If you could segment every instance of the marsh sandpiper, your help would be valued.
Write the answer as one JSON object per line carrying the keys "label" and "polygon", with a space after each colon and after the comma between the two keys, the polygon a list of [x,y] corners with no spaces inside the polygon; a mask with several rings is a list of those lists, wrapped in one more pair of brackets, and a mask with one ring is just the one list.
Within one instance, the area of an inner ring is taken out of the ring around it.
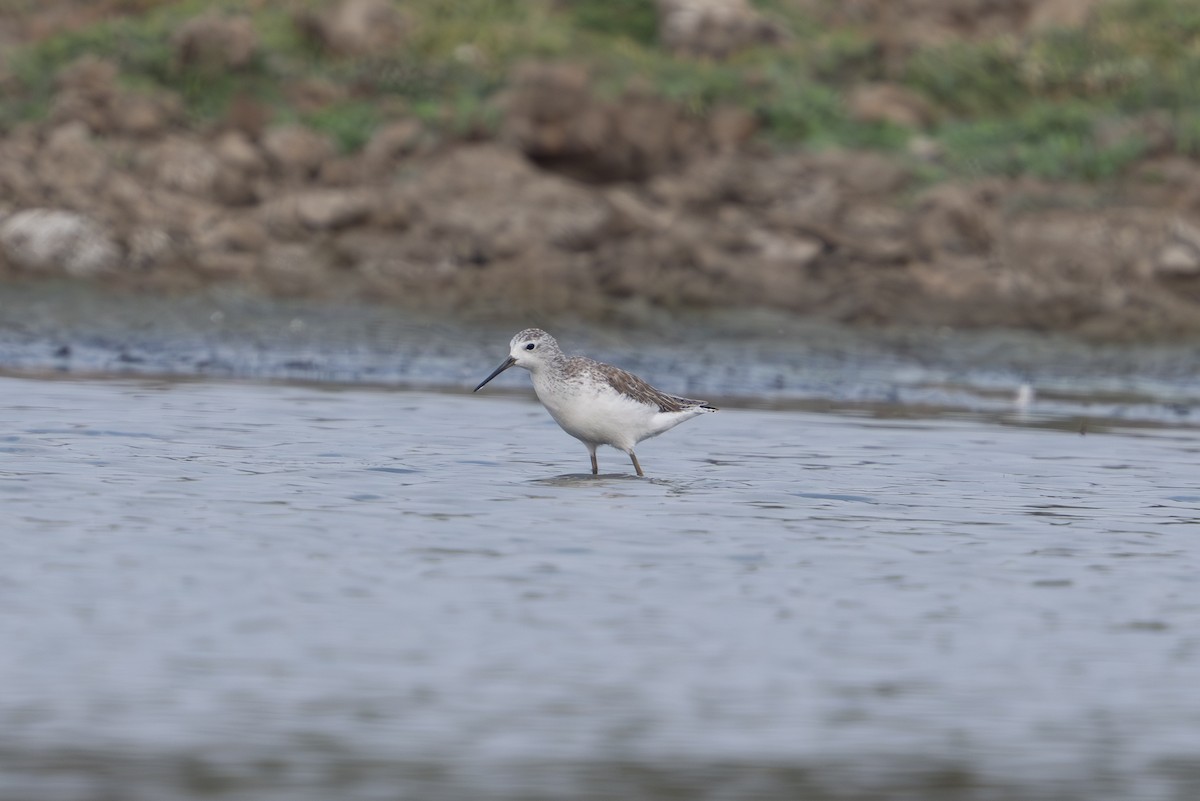
{"label": "marsh sandpiper", "polygon": [[638,476],[645,475],[633,449],[642,440],[658,435],[691,418],[718,409],[706,402],[666,394],[629,372],[582,356],[566,357],[553,337],[541,329],[531,328],[520,332],[511,339],[509,356],[476,387],[476,392],[509,367],[516,366],[529,370],[537,397],[564,431],[584,443],[590,453],[592,474],[598,474],[597,446],[608,445],[629,455]]}

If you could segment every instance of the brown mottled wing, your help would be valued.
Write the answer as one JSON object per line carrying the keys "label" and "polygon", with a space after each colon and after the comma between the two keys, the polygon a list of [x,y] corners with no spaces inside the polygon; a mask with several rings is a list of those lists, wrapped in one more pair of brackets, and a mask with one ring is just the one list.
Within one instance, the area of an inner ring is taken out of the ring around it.
{"label": "brown mottled wing", "polygon": [[684,398],[663,393],[642,379],[622,369],[606,364],[580,359],[578,365],[568,365],[577,369],[593,368],[617,392],[643,403],[656,405],[663,412],[676,412],[695,407],[717,410],[705,401]]}

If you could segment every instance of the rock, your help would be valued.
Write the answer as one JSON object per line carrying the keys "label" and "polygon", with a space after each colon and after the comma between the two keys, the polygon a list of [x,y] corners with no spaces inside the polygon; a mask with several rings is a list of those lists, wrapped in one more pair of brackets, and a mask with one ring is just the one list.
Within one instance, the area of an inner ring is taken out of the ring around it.
{"label": "rock", "polygon": [[1153,157],[1168,155],[1176,151],[1176,125],[1172,114],[1166,111],[1151,111],[1133,117],[1101,118],[1092,125],[1092,138],[1096,148],[1103,150],[1112,149],[1135,143],[1139,146],[1141,153]]}
{"label": "rock", "polygon": [[123,228],[146,221],[146,212],[148,208],[159,211],[154,202],[154,195],[159,194],[157,189],[148,189],[148,180],[143,176],[128,172],[118,172],[108,177],[104,184],[101,202]]}
{"label": "rock", "polygon": [[1200,227],[1181,218],[1176,218],[1172,223],[1170,227],[1170,234],[1173,239],[1199,252],[1200,252]]}
{"label": "rock", "polygon": [[260,139],[270,122],[273,112],[264,102],[245,92],[239,92],[231,100],[222,121],[224,127],[232,132],[237,132],[256,140]]}
{"label": "rock", "polygon": [[296,124],[269,129],[263,138],[262,146],[273,172],[284,179],[295,181],[308,181],[317,176],[323,162],[334,157],[337,151],[330,139],[308,128]]}
{"label": "rock", "polygon": [[888,263],[905,261],[910,257],[911,249],[908,239],[907,216],[899,209],[889,204],[862,202],[850,205],[847,209],[839,231],[846,241],[853,244],[857,256],[870,260]]}
{"label": "rock", "polygon": [[1157,276],[1167,278],[1188,278],[1200,276],[1200,228],[1181,218],[1176,218],[1169,228],[1167,240],[1159,250],[1155,262],[1155,272]]}
{"label": "rock", "polygon": [[609,149],[610,160],[618,166],[621,173],[628,175],[648,175],[674,168],[689,158],[708,150],[704,127],[691,118],[677,105],[652,93],[628,89],[612,109],[610,131],[617,146]]}
{"label": "rock", "polygon": [[447,264],[414,257],[405,251],[409,244],[401,234],[365,228],[352,228],[338,235],[334,244],[337,258],[353,269],[375,297],[399,298],[414,292],[446,291],[445,280],[454,276],[454,271],[443,269]]}
{"label": "rock", "polygon": [[745,145],[758,131],[759,121],[751,111],[740,107],[726,105],[717,107],[709,114],[708,125],[709,136],[719,150],[727,152],[735,151]]}
{"label": "rock", "polygon": [[118,70],[113,62],[85,55],[64,67],[56,77],[57,89],[48,117],[51,128],[74,122],[83,123],[92,133],[101,134],[117,133],[140,137],[152,137],[163,133],[167,128],[183,120],[183,105],[178,95],[162,90],[147,91],[123,89],[117,84]]}
{"label": "rock", "polygon": [[308,228],[317,230],[342,228],[361,222],[367,218],[371,210],[372,200],[370,193],[365,191],[317,190],[300,194],[296,200],[297,217],[301,224]]}
{"label": "rock", "polygon": [[[1097,306],[1106,287],[1134,285],[1153,271],[1152,262],[1163,242],[1164,225],[1159,210],[1131,207],[1106,209],[1098,214],[1078,208],[1044,208],[1006,215],[997,235],[996,255],[998,272],[1021,282],[1023,297],[1037,300],[1051,299],[1055,307],[1064,310]],[[1047,325],[1062,326],[1065,320],[1047,317]]]}
{"label": "rock", "polygon": [[329,256],[320,249],[301,244],[274,244],[269,247],[259,263],[259,274],[269,291],[286,296],[313,296],[328,288],[334,274]]}
{"label": "rock", "polygon": [[1200,193],[1200,163],[1189,157],[1182,155],[1170,155],[1156,158],[1149,158],[1142,161],[1135,167],[1135,174],[1138,181],[1146,185],[1166,188],[1173,193],[1181,191],[1191,194]]}
{"label": "rock", "polygon": [[156,183],[164,188],[198,197],[208,198],[213,196],[221,167],[221,161],[206,145],[191,137],[173,136],[167,138],[151,149],[147,157]]}
{"label": "rock", "polygon": [[333,187],[345,189],[357,186],[363,183],[371,183],[378,177],[365,168],[364,163],[360,158],[349,156],[335,156],[322,162],[314,182],[326,187]]}
{"label": "rock", "polygon": [[127,135],[147,139],[160,136],[170,127],[183,119],[183,108],[182,103],[177,95],[164,92],[156,93],[130,92],[121,92],[117,97],[112,116],[114,129]]}
{"label": "rock", "polygon": [[694,56],[722,59],[749,47],[780,42],[784,37],[783,29],[763,16],[748,0],[657,0],[660,42],[670,50]]}
{"label": "rock", "polygon": [[84,56],[70,63],[56,75],[57,90],[48,115],[48,121],[51,126],[61,126],[72,123],[80,123],[92,132],[107,133],[112,126],[113,111],[118,93],[117,82],[118,68],[113,62],[92,56]]}
{"label": "rock", "polygon": [[785,237],[766,230],[760,229],[749,232],[749,240],[758,250],[762,258],[768,262],[794,269],[807,267],[815,261],[824,249],[824,244],[818,239],[811,237]]}
{"label": "rock", "polygon": [[141,271],[158,270],[169,266],[180,259],[179,249],[174,239],[168,231],[161,227],[150,225],[138,225],[127,236],[128,253],[126,261],[130,268]]}
{"label": "rock", "polygon": [[842,24],[850,22],[872,39],[882,58],[886,75],[902,75],[908,59],[918,49],[945,46],[961,40],[985,40],[1003,37],[1018,37],[1025,33],[1031,10],[1041,0],[855,0],[845,3],[811,3],[814,15],[818,20],[831,18]]}
{"label": "rock", "polygon": [[916,205],[915,220],[911,226],[913,248],[920,258],[932,259],[941,254],[986,255],[995,243],[998,223],[993,212],[982,200],[979,193],[953,185],[943,185],[930,190],[919,198]]}
{"label": "rock", "polygon": [[894,84],[873,83],[857,85],[850,93],[846,101],[849,115],[858,122],[877,123],[889,123],[903,127],[918,129],[928,128],[935,120],[935,113],[932,104],[919,94],[905,87]]}
{"label": "rock", "polygon": [[254,253],[262,251],[268,243],[268,237],[261,223],[245,216],[228,216],[213,219],[200,227],[193,233],[193,242],[199,252],[231,252]]}
{"label": "rock", "polygon": [[35,140],[11,134],[0,143],[0,216],[20,208],[36,206],[43,202],[44,187],[39,180],[36,171],[37,144]]}
{"label": "rock", "polygon": [[274,238],[285,240],[298,240],[306,234],[300,222],[297,206],[297,193],[288,193],[275,196],[259,205],[254,211],[256,219]]}
{"label": "rock", "polygon": [[916,135],[909,139],[906,149],[910,156],[920,161],[932,163],[940,161],[945,156],[945,150],[942,144],[932,137],[925,135]]}
{"label": "rock", "polygon": [[263,155],[247,135],[239,131],[228,131],[219,136],[213,144],[213,151],[223,166],[242,171],[260,175],[266,173],[268,165]]}
{"label": "rock", "polygon": [[57,193],[81,200],[90,197],[100,186],[110,172],[110,168],[106,156],[93,139],[88,126],[80,121],[60,126],[52,130],[36,157],[36,169],[39,179]]}
{"label": "rock", "polygon": [[831,150],[817,155],[814,163],[821,171],[832,175],[848,194],[876,198],[902,191],[912,180],[912,172],[899,162],[877,153]]}
{"label": "rock", "polygon": [[60,273],[78,277],[89,277],[115,270],[121,261],[122,251],[104,228],[86,216],[70,211],[43,208],[19,211],[0,222],[0,248],[7,262],[17,268],[31,272]]}
{"label": "rock", "polygon": [[259,255],[251,253],[226,251],[202,251],[195,256],[190,264],[196,272],[205,277],[219,280],[248,279],[257,273],[262,260]]}
{"label": "rock", "polygon": [[268,170],[267,159],[243,132],[230,130],[220,135],[212,145],[212,152],[220,163],[214,187],[214,193],[217,200],[227,205],[237,206],[255,204],[265,191],[263,187]]}
{"label": "rock", "polygon": [[402,120],[385,125],[376,130],[364,148],[362,157],[367,166],[373,170],[384,170],[400,159],[414,152],[420,143],[424,132],[420,123],[415,120]]}
{"label": "rock", "polygon": [[241,70],[251,66],[258,51],[259,40],[253,21],[246,15],[227,15],[214,10],[190,19],[183,23],[171,37],[177,64],[183,67],[217,70]]}
{"label": "rock", "polygon": [[108,99],[115,93],[119,69],[116,63],[98,56],[85,55],[76,59],[61,69],[54,78],[59,91],[72,92],[96,99]]}
{"label": "rock", "polygon": [[601,146],[606,132],[607,121],[605,113],[599,109],[591,91],[588,73],[582,66],[568,64],[527,64],[518,68],[510,79],[510,88],[504,100],[503,136],[523,152],[535,159],[557,160],[590,153]]}
{"label": "rock", "polygon": [[83,56],[62,69],[56,78],[58,88],[48,114],[48,124],[51,128],[78,122],[98,134],[127,134],[136,137],[153,137],[182,120],[182,104],[177,96],[168,91],[129,90],[120,88],[116,79],[118,72],[113,62],[88,56]]}
{"label": "rock", "polygon": [[389,186],[381,190],[372,209],[370,224],[376,227],[397,230],[404,230],[411,226],[419,216],[418,200],[410,196],[411,190],[405,191],[403,187]]}
{"label": "rock", "polygon": [[140,174],[123,172],[113,174],[91,200],[92,217],[106,221],[128,241],[127,232],[141,227],[164,230],[182,248],[190,239],[191,232],[211,218],[220,214],[220,208],[213,200],[162,187]]}
{"label": "rock", "polygon": [[369,56],[393,51],[403,43],[407,27],[403,14],[389,0],[344,0],[322,12],[305,12],[296,17],[296,23],[302,35],[330,54],[346,56]]}
{"label": "rock", "polygon": [[631,89],[615,100],[594,93],[587,72],[576,65],[531,64],[517,69],[504,103],[503,136],[540,165],[583,181],[641,180],[670,169],[712,149],[707,126],[670,101],[643,90]]}
{"label": "rock", "polygon": [[455,258],[482,264],[529,251],[542,244],[569,251],[593,248],[602,238],[613,218],[609,206],[599,196],[567,180],[538,171],[514,153],[489,145],[461,149],[432,164],[407,190],[406,194],[420,210],[420,218],[444,243],[456,249]]}
{"label": "rock", "polygon": [[300,114],[309,114],[322,110],[347,99],[349,92],[345,86],[323,77],[309,77],[296,80],[286,86],[287,104]]}
{"label": "rock", "polygon": [[651,232],[667,230],[673,224],[677,215],[657,204],[650,202],[638,193],[625,186],[616,186],[604,193],[615,217],[614,226],[623,231],[640,231]]}
{"label": "rock", "polygon": [[1159,276],[1172,278],[1177,277],[1191,277],[1200,275],[1200,254],[1194,249],[1182,243],[1176,242],[1169,242],[1159,251],[1156,262],[1156,271]]}
{"label": "rock", "polygon": [[316,189],[300,192],[291,192],[272,199],[260,208],[260,215],[266,226],[274,235],[284,238],[298,238],[309,232],[341,229],[365,221],[370,215],[375,201],[375,193],[371,190]]}
{"label": "rock", "polygon": [[1099,4],[1101,0],[1039,0],[1031,9],[1028,24],[1029,30],[1040,31],[1054,28],[1063,29],[1074,29],[1082,27],[1087,23],[1092,13]]}
{"label": "rock", "polygon": [[777,194],[772,197],[764,216],[771,223],[782,228],[798,228],[809,231],[815,226],[829,231],[840,220],[844,210],[850,202],[845,191],[833,175],[819,174],[812,177],[811,181],[803,185],[799,185],[791,192]]}
{"label": "rock", "polygon": [[[509,81],[517,96],[507,99],[508,111],[516,111],[518,115],[533,124],[541,123],[564,122],[584,112],[586,108],[594,103],[591,87],[591,79],[586,68],[578,64],[564,63],[529,63],[518,66]],[[553,147],[554,142],[547,142],[547,146]]]}

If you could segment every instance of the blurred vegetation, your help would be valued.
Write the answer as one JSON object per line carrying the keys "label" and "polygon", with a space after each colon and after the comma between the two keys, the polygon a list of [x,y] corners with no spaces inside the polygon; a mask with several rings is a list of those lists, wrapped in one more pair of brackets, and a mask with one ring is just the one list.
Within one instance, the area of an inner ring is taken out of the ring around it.
{"label": "blurred vegetation", "polygon": [[[629,85],[648,86],[698,115],[724,104],[750,109],[762,123],[762,137],[781,145],[866,147],[902,152],[915,133],[895,124],[858,121],[847,110],[846,94],[863,81],[891,80],[931,101],[936,119],[923,134],[940,150],[940,174],[1029,174],[1046,178],[1097,180],[1114,176],[1148,152],[1143,120],[1151,112],[1166,120],[1169,148],[1200,156],[1200,4],[1192,0],[1109,0],[1086,27],[980,41],[963,40],[914,52],[897,71],[868,31],[851,26],[829,27],[786,0],[761,0],[760,9],[789,33],[783,44],[752,48],[721,62],[672,54],[658,44],[654,0],[407,0],[399,5],[409,24],[406,45],[384,58],[355,59],[324,54],[294,24],[298,11],[322,6],[313,0],[290,3],[116,0],[115,16],[12,49],[7,60],[10,88],[0,106],[0,128],[43,116],[50,106],[57,71],[85,53],[116,61],[128,86],[177,92],[197,125],[224,115],[235,97],[250,97],[281,119],[299,119],[333,136],[346,151],[362,146],[377,125],[402,114],[416,115],[444,136],[486,134],[499,124],[494,101],[515,64],[530,60],[571,60],[589,65],[599,90],[614,95]],[[179,66],[172,51],[171,33],[186,19],[214,8],[251,14],[263,44],[254,63],[235,74]],[[296,111],[289,102],[289,88],[304,80],[323,80],[344,90],[336,101],[316,111]],[[32,0],[5,0],[8,13],[33,13]]]}

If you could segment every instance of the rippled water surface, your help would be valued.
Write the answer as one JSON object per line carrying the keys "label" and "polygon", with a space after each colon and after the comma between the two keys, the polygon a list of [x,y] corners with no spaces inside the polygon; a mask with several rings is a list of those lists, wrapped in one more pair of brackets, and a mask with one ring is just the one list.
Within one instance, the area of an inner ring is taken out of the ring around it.
{"label": "rippled water surface", "polygon": [[185,798],[372,799],[763,798],[1198,799],[1200,791],[1200,431],[1183,426],[1141,427],[1035,419],[1019,425],[975,417],[727,409],[688,423],[638,449],[649,479],[635,479],[623,454],[601,450],[601,477],[587,475],[587,453],[527,397],[245,383],[0,378],[0,644],[0,800]]}

